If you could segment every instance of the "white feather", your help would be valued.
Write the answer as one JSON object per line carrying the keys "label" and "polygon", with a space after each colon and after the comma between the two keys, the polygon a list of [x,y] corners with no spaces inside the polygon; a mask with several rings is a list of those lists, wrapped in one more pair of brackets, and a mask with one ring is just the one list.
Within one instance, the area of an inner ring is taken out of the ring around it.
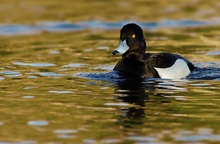
{"label": "white feather", "polygon": [[166,68],[158,68],[154,67],[158,73],[161,78],[170,79],[182,79],[187,77],[190,73],[189,67],[188,66],[185,61],[181,59],[177,59],[175,63],[170,67]]}

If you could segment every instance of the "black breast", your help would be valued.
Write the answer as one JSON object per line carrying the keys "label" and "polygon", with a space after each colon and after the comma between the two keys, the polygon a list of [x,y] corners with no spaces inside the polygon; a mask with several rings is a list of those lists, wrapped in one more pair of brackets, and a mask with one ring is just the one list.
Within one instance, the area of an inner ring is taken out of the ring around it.
{"label": "black breast", "polygon": [[139,76],[143,76],[147,78],[152,77],[159,78],[159,76],[157,72],[155,70],[151,65],[147,65],[146,61],[137,61],[131,58],[125,57],[123,59],[122,57],[122,61],[121,59],[114,68],[114,70],[116,70],[122,72],[126,74],[131,74]]}
{"label": "black breast", "polygon": [[126,57],[123,58],[118,62],[114,68],[114,70],[120,71],[126,73],[132,74],[140,76],[143,76],[145,73],[145,63],[140,61],[136,61],[130,58]]}

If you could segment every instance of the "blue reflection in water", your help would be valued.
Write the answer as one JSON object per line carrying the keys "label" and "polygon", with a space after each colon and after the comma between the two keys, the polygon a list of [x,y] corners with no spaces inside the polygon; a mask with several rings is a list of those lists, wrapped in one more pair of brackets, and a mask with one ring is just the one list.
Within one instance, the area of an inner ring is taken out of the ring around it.
{"label": "blue reflection in water", "polygon": [[56,32],[75,31],[87,29],[119,29],[124,25],[131,22],[134,22],[138,24],[143,28],[145,29],[149,29],[153,30],[159,28],[170,28],[191,27],[196,27],[205,26],[218,25],[220,24],[220,20],[218,18],[214,21],[210,20],[211,21],[199,20],[193,20],[183,19],[181,20],[163,20],[156,22],[144,22],[128,21],[108,22],[104,22],[95,20],[89,21],[83,21],[74,23],[68,22],[38,22],[33,25],[18,25],[14,24],[8,25],[0,25],[0,35],[9,35],[7,36],[14,35],[35,34],[39,33],[43,31]]}
{"label": "blue reflection in water", "polygon": [[49,124],[49,122],[44,120],[36,120],[38,121],[34,120],[30,120],[32,121],[28,121],[28,125],[33,126],[45,126]]}
{"label": "blue reflection in water", "polygon": [[[104,73],[80,73],[75,76],[86,78],[87,78],[95,80],[100,80],[112,82],[117,82],[124,81],[126,79],[132,78],[135,76],[125,75],[122,73],[115,71],[110,71],[112,72]],[[211,80],[220,80],[220,68],[216,67],[197,67],[187,78],[187,79],[194,80],[198,79]],[[156,80],[159,78],[146,78],[145,80],[149,81],[150,80]]]}
{"label": "blue reflection in water", "polygon": [[[204,67],[196,68],[187,79],[182,80],[174,81],[166,79],[154,78],[143,78],[131,75],[126,75],[122,73],[116,71],[112,71],[107,73],[81,73],[76,75],[79,77],[88,78],[94,80],[93,82],[86,84],[93,85],[99,85],[97,81],[97,84],[95,80],[100,80],[109,83],[109,82],[114,84],[114,98],[115,102],[107,103],[106,102],[105,106],[117,107],[121,107],[118,117],[118,123],[124,127],[130,127],[133,125],[142,125],[146,116],[145,112],[146,106],[150,100],[149,96],[152,92],[155,96],[164,97],[164,99],[159,99],[160,103],[169,103],[172,99],[167,99],[168,97],[172,98],[176,100],[186,100],[187,98],[183,96],[179,95],[179,93],[188,92],[187,88],[185,86],[189,84],[192,81],[186,80],[188,79],[193,80],[201,79],[216,80],[220,80],[220,68],[215,64],[213,64],[217,67]],[[175,113],[172,115],[176,115]]]}
{"label": "blue reflection in water", "polygon": [[[4,72],[0,72],[0,75],[3,75],[9,77],[18,77],[22,76],[22,74],[18,72],[14,71],[2,71]],[[3,80],[5,78],[0,77],[0,80]]]}
{"label": "blue reflection in water", "polygon": [[211,80],[220,80],[220,68],[210,67],[205,67],[203,68],[198,68],[191,73],[188,78],[189,79],[193,80],[196,79]]}
{"label": "blue reflection in water", "polygon": [[[117,122],[121,127],[126,128],[132,128],[138,126],[145,126],[147,118],[152,116],[146,111],[152,103],[156,103],[160,104],[165,103],[171,103],[173,99],[183,101],[188,99],[181,93],[188,92],[186,87],[191,81],[187,80],[183,80],[175,81],[162,79],[148,78],[144,78],[121,75],[122,74],[116,71],[112,71],[108,73],[84,73],[78,74],[78,76],[88,78],[94,80],[100,80],[114,83],[114,101],[110,103],[106,103],[103,105],[110,107],[116,107],[120,110],[117,114]],[[185,142],[190,142],[206,140],[214,140],[219,141],[219,135],[211,133],[206,134],[202,133],[194,134],[184,134],[180,133],[175,135],[172,135],[173,139],[178,141]],[[220,68],[207,67],[205,68],[198,68],[190,75],[190,79],[220,79]],[[136,141],[140,143],[156,143],[161,140],[157,138],[162,136],[167,137],[165,133],[160,134],[160,136],[156,134],[156,136],[147,136],[135,135],[127,136],[126,139],[132,141]],[[182,116],[182,114],[179,114],[179,111],[173,111],[171,116]],[[151,97],[152,94],[160,98]],[[92,83],[97,86],[96,82]]]}
{"label": "blue reflection in water", "polygon": [[12,64],[20,66],[25,66],[38,67],[44,67],[57,66],[55,64],[49,63],[31,63],[19,62],[15,62]]}
{"label": "blue reflection in water", "polygon": [[59,77],[63,75],[61,74],[60,74],[53,72],[37,72],[39,73],[35,73],[41,76],[48,77]]}

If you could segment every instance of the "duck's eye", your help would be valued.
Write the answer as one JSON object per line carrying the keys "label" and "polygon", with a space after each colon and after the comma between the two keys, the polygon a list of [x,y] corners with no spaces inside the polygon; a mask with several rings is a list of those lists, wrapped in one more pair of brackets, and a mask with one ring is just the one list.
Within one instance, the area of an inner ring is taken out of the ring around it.
{"label": "duck's eye", "polygon": [[133,40],[136,36],[135,34],[132,34],[132,35]]}

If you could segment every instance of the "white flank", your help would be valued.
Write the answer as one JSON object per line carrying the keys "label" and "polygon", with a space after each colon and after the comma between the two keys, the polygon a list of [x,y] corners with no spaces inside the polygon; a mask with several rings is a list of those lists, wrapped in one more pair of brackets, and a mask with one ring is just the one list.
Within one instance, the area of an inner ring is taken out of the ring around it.
{"label": "white flank", "polygon": [[118,46],[115,50],[116,50],[121,54],[125,53],[129,48],[126,42],[126,40],[122,41],[120,39],[120,42]]}
{"label": "white flank", "polygon": [[179,79],[186,78],[190,73],[189,67],[188,66],[185,61],[181,59],[177,59],[175,63],[170,67],[166,68],[158,68],[154,67],[158,73],[161,78],[170,79]]}

